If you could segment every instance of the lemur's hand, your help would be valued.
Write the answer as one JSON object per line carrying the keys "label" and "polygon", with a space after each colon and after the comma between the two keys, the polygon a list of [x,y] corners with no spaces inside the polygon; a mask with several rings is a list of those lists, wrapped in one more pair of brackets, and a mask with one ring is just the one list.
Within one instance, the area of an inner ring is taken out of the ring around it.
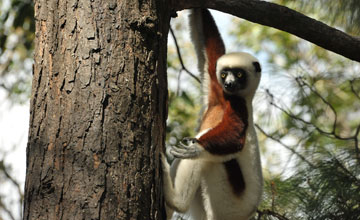
{"label": "lemur's hand", "polygon": [[179,146],[172,146],[170,150],[170,152],[174,157],[183,159],[187,159],[199,157],[200,154],[204,151],[203,147],[199,144],[197,139],[196,138],[192,138],[186,137],[188,138],[184,138],[180,143]]}

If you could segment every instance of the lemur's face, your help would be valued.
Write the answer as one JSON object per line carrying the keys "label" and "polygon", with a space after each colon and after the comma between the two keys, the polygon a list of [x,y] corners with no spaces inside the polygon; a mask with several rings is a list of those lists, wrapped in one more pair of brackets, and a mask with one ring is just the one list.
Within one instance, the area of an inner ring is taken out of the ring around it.
{"label": "lemur's face", "polygon": [[229,53],[231,54],[226,54],[220,57],[217,62],[217,73],[216,71],[218,81],[222,87],[225,93],[232,95],[236,95],[244,97],[249,96],[253,96],[258,86],[260,80],[261,72],[261,68],[259,63],[257,59],[251,55],[246,53]]}
{"label": "lemur's face", "polygon": [[237,92],[246,88],[247,82],[247,73],[244,69],[240,68],[225,68],[220,71],[220,80],[219,82],[222,86],[226,93],[232,94]]}

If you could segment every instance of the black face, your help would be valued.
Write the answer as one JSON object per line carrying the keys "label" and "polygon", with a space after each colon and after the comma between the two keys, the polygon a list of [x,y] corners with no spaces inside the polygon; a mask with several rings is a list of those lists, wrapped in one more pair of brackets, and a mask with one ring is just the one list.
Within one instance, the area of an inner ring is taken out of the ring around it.
{"label": "black face", "polygon": [[247,73],[244,69],[240,68],[224,68],[224,69],[220,71],[220,75],[221,83],[226,91],[227,92],[231,93],[235,93],[238,91],[246,88],[247,80]]}

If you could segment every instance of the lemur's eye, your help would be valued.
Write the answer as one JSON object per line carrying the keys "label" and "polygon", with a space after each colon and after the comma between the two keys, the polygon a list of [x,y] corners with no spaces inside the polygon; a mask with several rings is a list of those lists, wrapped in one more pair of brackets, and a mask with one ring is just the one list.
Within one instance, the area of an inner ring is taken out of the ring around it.
{"label": "lemur's eye", "polygon": [[222,72],[221,74],[221,78],[225,78],[226,76],[226,72]]}
{"label": "lemur's eye", "polygon": [[238,78],[241,78],[243,74],[240,72],[238,72],[237,75]]}

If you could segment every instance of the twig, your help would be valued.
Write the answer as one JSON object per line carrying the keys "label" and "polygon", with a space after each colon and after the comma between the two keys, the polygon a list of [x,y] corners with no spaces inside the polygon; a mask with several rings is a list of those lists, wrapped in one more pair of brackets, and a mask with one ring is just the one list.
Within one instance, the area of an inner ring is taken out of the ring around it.
{"label": "twig", "polygon": [[354,136],[354,142],[356,154],[357,159],[359,162],[360,165],[360,157],[359,142],[358,138],[360,131],[360,124],[357,128],[357,129]]}
{"label": "twig", "polygon": [[181,70],[183,70],[196,80],[197,82],[201,83],[200,79],[192,73],[186,68],[182,59],[182,57],[179,46],[178,47],[177,39],[171,27],[170,28],[170,32],[174,40],[175,45],[178,57],[182,68]]}
{"label": "twig", "polygon": [[276,187],[274,182],[272,180],[271,185],[271,191],[272,197],[271,208],[273,212],[275,209],[275,197],[277,193],[276,192]]}
{"label": "twig", "polygon": [[[320,133],[329,137],[341,140],[351,140],[355,138],[353,136],[349,137],[344,137],[340,136],[334,132],[329,132],[322,129],[313,123],[305,120],[301,118],[296,116],[289,111],[288,111],[276,104],[274,103],[276,102],[271,101],[270,104],[271,105],[275,107],[284,113],[288,116],[307,125],[309,125],[313,127]],[[273,96],[269,91],[270,90],[266,90],[266,91],[270,97],[274,97]]]}
{"label": "twig", "polygon": [[[0,170],[2,170],[7,179],[8,179],[14,184],[17,189],[20,199],[19,198],[20,202],[20,207],[22,207],[23,203],[23,196],[22,189],[19,183],[8,173],[4,163],[4,161],[0,161]],[[0,204],[0,206],[2,205],[3,207],[3,204]],[[5,211],[7,212],[6,209]],[[5,207],[4,208],[5,210]]]}
{"label": "twig", "polygon": [[298,84],[300,87],[305,86],[309,88],[311,92],[312,92],[322,100],[322,102],[326,104],[332,111],[334,115],[334,121],[332,131],[331,133],[335,134],[335,132],[337,124],[337,113],[334,107],[316,90],[317,89],[307,83],[301,78],[303,77],[296,77],[295,79]]}
{"label": "twig", "polygon": [[355,89],[353,84],[354,84],[355,79],[351,79],[353,80],[350,80],[350,84],[351,90],[355,96],[359,99],[360,99],[360,95],[358,93]]}
{"label": "twig", "polygon": [[[266,92],[269,96],[271,100],[269,104],[275,107],[293,119],[301,122],[307,125],[314,127],[316,131],[330,138],[332,138],[340,140],[345,140],[347,141],[352,140],[356,143],[354,145],[357,159],[360,163],[360,153],[358,140],[358,136],[360,132],[360,126],[359,124],[354,135],[352,136],[345,137],[338,135],[335,131],[336,127],[330,132],[328,132],[322,129],[313,123],[296,116],[289,111],[286,110],[278,105],[273,101],[274,98],[273,94],[271,94],[269,90],[266,90]],[[318,96],[322,96],[319,93]]]}
{"label": "twig", "polygon": [[314,167],[316,167],[310,162],[303,156],[299,153],[293,149],[293,147],[287,145],[279,139],[278,139],[271,135],[267,133],[257,124],[255,124],[255,127],[268,138],[272,139],[271,140],[275,141],[290,151],[297,156],[302,160],[308,164],[309,166]]}
{"label": "twig", "polygon": [[335,156],[333,156],[333,159],[336,163],[346,174],[352,178],[352,181],[354,181],[358,184],[360,185],[360,180],[351,172],[347,169],[341,161],[339,161],[339,159]]}
{"label": "twig", "polygon": [[[9,219],[15,220],[14,216],[13,215],[9,209],[3,204],[1,200],[0,201],[0,211],[1,209],[11,218]],[[1,217],[0,219],[2,219]]]}
{"label": "twig", "polygon": [[273,211],[269,210],[261,210],[263,211],[257,210],[258,215],[262,216],[263,215],[268,215],[273,216],[280,220],[289,220],[289,219],[282,215]]}

